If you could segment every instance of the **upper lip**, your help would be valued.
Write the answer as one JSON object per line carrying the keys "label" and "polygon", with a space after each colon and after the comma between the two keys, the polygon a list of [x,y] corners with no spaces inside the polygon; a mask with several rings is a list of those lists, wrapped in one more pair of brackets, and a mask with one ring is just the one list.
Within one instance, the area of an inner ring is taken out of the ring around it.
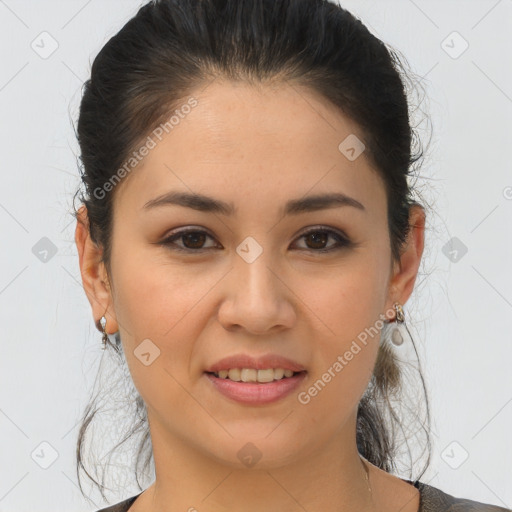
{"label": "upper lip", "polygon": [[266,354],[258,357],[247,354],[238,354],[223,358],[212,365],[205,370],[207,372],[218,372],[222,370],[228,370],[232,368],[248,368],[262,370],[272,368],[277,368],[288,369],[297,372],[303,371],[306,369],[298,363],[292,360],[277,354]]}

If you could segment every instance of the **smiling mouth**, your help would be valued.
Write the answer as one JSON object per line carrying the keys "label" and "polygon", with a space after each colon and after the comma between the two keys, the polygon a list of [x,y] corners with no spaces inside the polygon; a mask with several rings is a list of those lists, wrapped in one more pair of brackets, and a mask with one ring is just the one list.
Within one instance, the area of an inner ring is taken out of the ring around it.
{"label": "smiling mouth", "polygon": [[285,398],[298,388],[307,376],[307,370],[298,371],[286,370],[286,377],[283,369],[267,369],[263,370],[249,369],[235,369],[214,371],[208,371],[203,374],[213,385],[215,390],[231,400],[249,406],[264,406]]}
{"label": "smiling mouth", "polygon": [[221,370],[217,372],[204,372],[217,378],[235,382],[261,384],[271,383],[276,381],[285,380],[289,378],[294,377],[299,374],[306,373],[305,371],[295,372],[291,370],[279,368],[259,370],[244,368],[232,368],[228,370]]}

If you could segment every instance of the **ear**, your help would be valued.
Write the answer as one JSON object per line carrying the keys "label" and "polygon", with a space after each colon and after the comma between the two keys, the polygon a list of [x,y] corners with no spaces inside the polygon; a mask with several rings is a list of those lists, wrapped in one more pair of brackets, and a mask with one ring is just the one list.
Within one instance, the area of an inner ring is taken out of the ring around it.
{"label": "ear", "polygon": [[112,301],[111,289],[105,266],[101,259],[103,253],[103,249],[98,247],[91,239],[89,231],[89,223],[86,206],[82,205],[79,210],[77,217],[77,223],[75,233],[75,242],[77,247],[79,258],[79,263],[83,286],[92,309],[93,315],[97,329],[101,331],[101,326],[99,321],[102,316],[106,316],[107,322],[105,329],[108,334],[115,333],[118,329],[117,320],[113,311],[108,311]]}
{"label": "ear", "polygon": [[410,207],[409,218],[410,231],[404,247],[401,252],[400,261],[394,262],[393,269],[393,274],[389,281],[388,297],[385,311],[389,311],[392,307],[393,303],[398,302],[402,305],[406,303],[412,293],[420,264],[424,248],[425,214],[423,207],[418,204],[415,204]]}

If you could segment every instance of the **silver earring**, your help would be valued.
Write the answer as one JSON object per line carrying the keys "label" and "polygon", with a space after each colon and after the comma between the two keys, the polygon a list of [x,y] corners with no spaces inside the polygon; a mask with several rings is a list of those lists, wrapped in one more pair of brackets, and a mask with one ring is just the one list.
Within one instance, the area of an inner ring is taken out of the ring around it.
{"label": "silver earring", "polygon": [[393,306],[396,312],[396,325],[393,329],[391,335],[391,340],[394,345],[398,346],[402,345],[404,340],[403,338],[401,325],[405,323],[405,315],[402,307],[400,303],[396,302]]}
{"label": "silver earring", "polygon": [[102,348],[103,350],[107,348],[106,344],[109,342],[108,338],[108,334],[107,334],[105,329],[107,320],[105,316],[102,316],[100,320],[100,324],[102,328],[102,341],[103,345]]}

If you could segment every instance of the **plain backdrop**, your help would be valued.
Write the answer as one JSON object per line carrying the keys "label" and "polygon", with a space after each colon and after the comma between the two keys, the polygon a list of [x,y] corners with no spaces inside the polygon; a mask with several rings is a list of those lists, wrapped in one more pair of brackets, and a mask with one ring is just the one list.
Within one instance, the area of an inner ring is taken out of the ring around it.
{"label": "plain backdrop", "polygon": [[[433,454],[430,468],[421,480],[454,495],[512,508],[512,376],[512,170],[509,154],[512,143],[512,0],[346,0],[341,3],[359,17],[373,33],[405,55],[413,71],[421,78],[427,95],[421,107],[431,119],[432,139],[418,185],[435,210],[428,220],[424,265],[415,294],[404,307],[419,351],[431,399]],[[101,335],[94,326],[90,308],[81,284],[71,211],[72,197],[79,183],[76,159],[78,151],[70,119],[76,120],[82,84],[89,76],[91,62],[105,42],[121,28],[143,2],[132,0],[49,0],[43,1],[0,0],[0,110],[1,114],[0,257],[1,378],[0,425],[0,512],[88,511],[94,508],[82,497],[77,486],[74,457],[79,417],[83,412],[101,355]],[[139,492],[135,487],[118,492],[117,501]],[[99,507],[103,504],[93,492],[90,496]]]}

